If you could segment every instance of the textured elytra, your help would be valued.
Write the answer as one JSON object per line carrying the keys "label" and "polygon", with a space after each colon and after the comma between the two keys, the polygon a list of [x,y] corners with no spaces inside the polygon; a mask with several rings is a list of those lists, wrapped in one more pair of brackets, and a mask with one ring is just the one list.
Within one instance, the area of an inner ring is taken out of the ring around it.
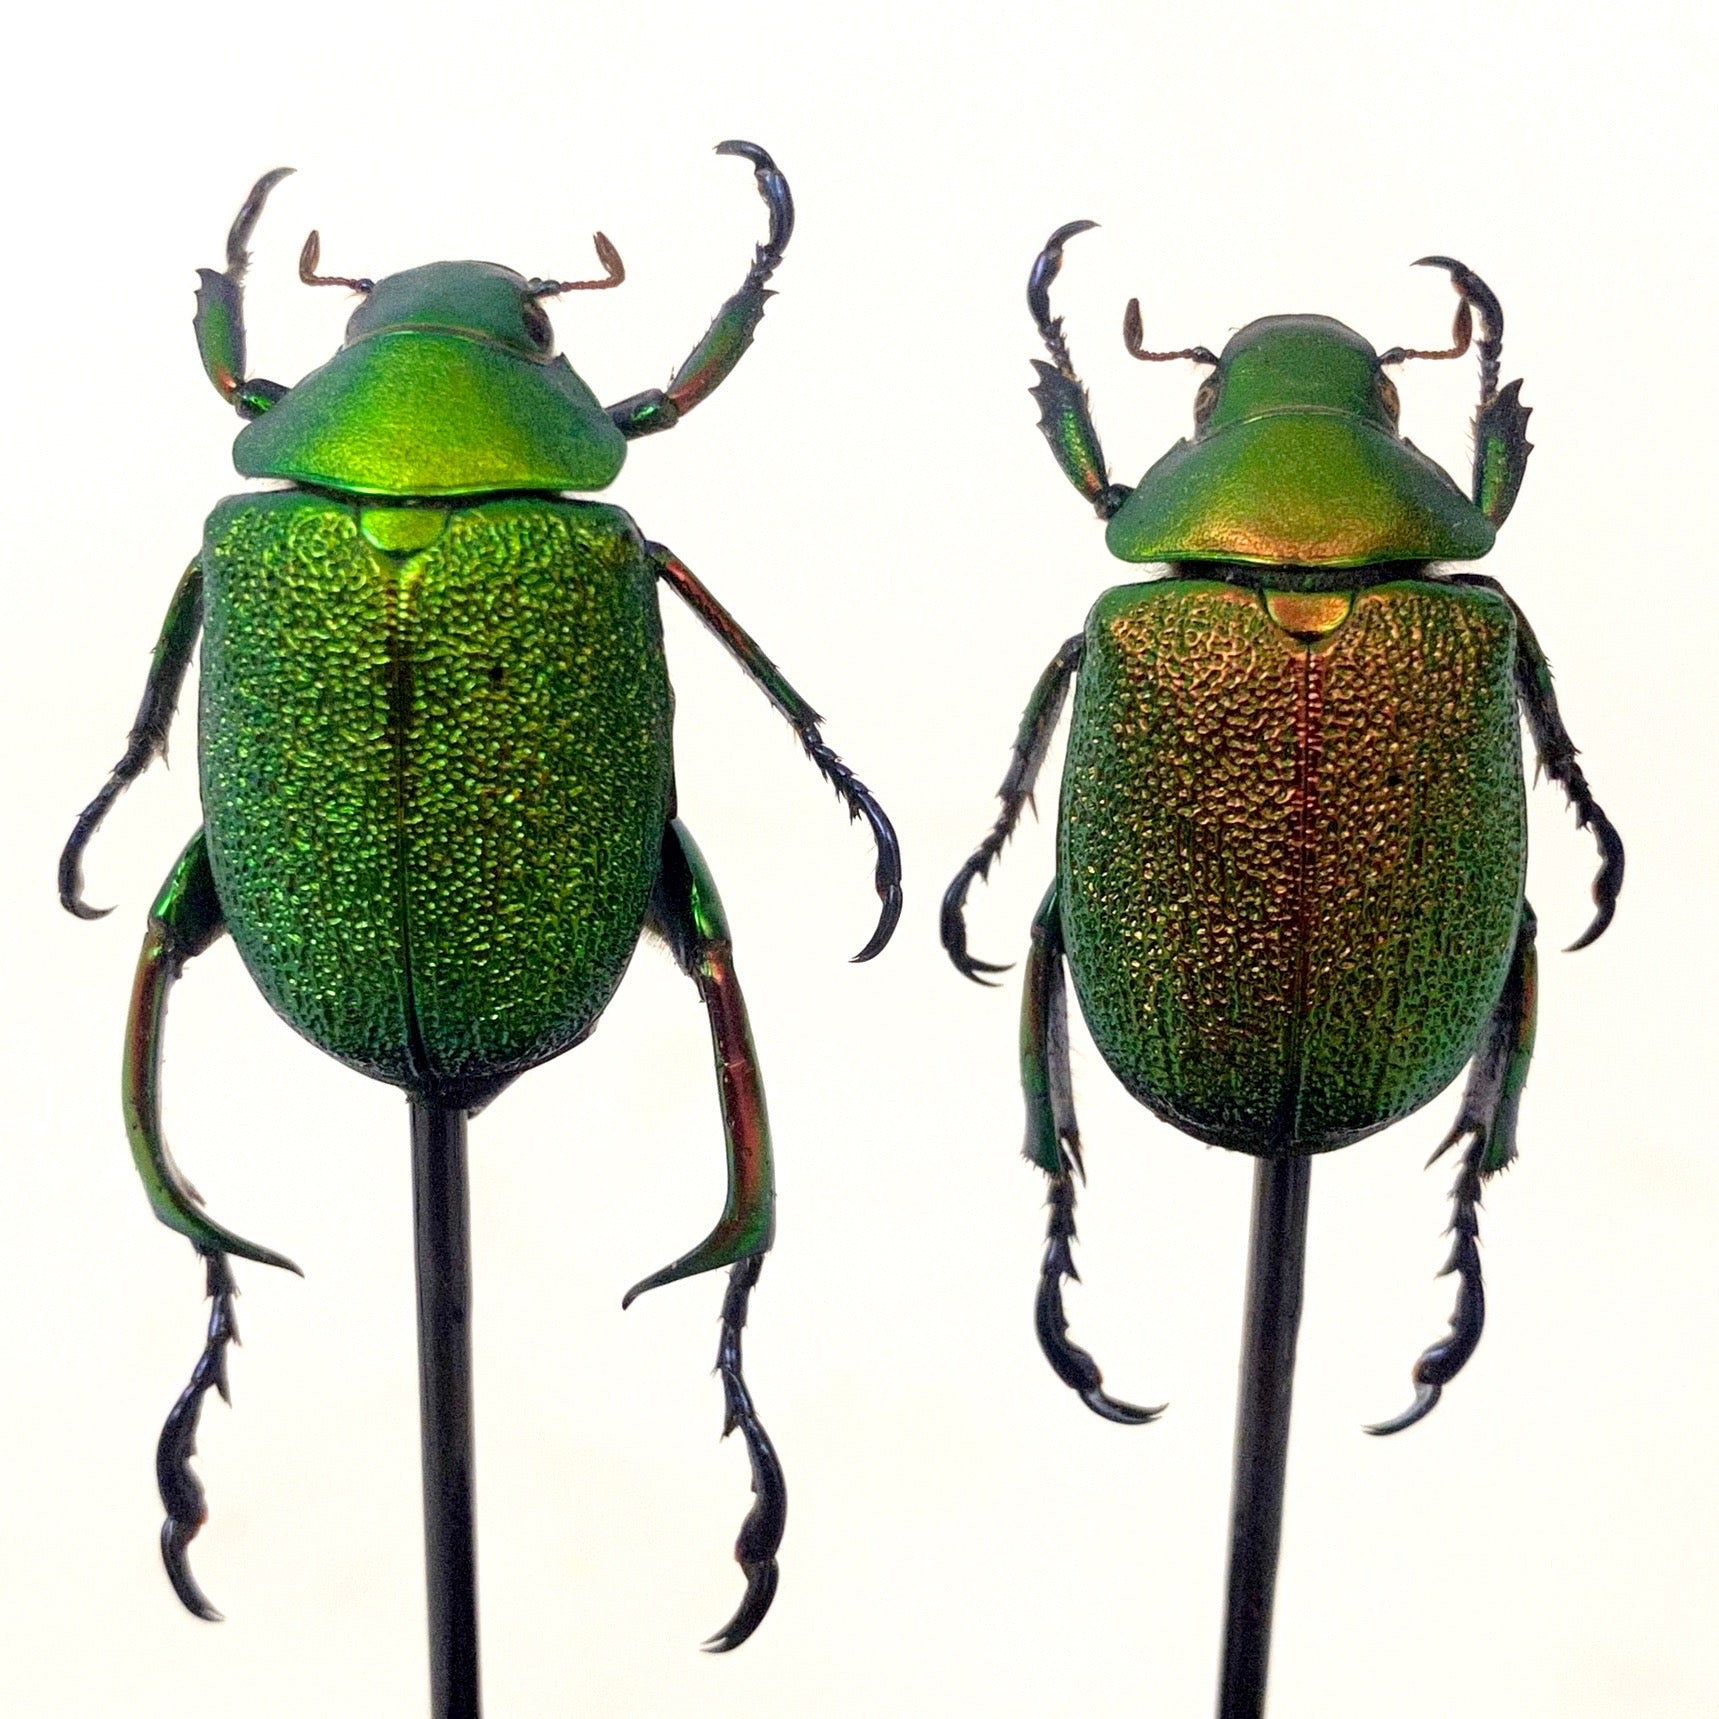
{"label": "textured elytra", "polygon": [[1273,624],[1258,593],[1226,583],[1170,579],[1109,592],[1089,617],[1063,787],[1059,840],[1062,916],[1075,987],[1093,1037],[1123,1085],[1167,1119],[1200,1138],[1250,1152],[1330,1150],[1378,1129],[1442,1091],[1466,1062],[1504,980],[1521,907],[1526,841],[1513,669],[1514,623],[1506,605],[1491,593],[1413,579],[1358,590],[1349,619],[1312,648]]}
{"label": "textured elytra", "polygon": [[230,931],[261,990],[288,1021],[330,1054],[381,1078],[413,1086],[518,1071],[565,1048],[590,1027],[618,984],[638,937],[658,861],[671,790],[671,707],[653,577],[631,520],[614,508],[537,497],[454,508],[439,539],[417,554],[383,554],[362,538],[355,505],[291,491],[229,499],[210,518],[204,546],[205,614],[199,753],[211,860]]}

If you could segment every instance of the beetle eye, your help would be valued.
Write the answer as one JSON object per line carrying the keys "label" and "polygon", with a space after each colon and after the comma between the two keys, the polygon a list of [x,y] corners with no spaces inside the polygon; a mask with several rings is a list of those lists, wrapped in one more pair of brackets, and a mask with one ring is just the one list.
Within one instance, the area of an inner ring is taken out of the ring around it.
{"label": "beetle eye", "polygon": [[535,346],[546,352],[552,344],[553,334],[549,319],[538,303],[532,299],[526,299],[522,308],[522,317],[527,335]]}
{"label": "beetle eye", "polygon": [[1203,427],[1210,416],[1218,400],[1219,390],[1216,377],[1208,377],[1201,385],[1196,395],[1194,406],[1194,419],[1196,429]]}
{"label": "beetle eye", "polygon": [[1400,398],[1399,393],[1392,379],[1382,373],[1378,377],[1380,401],[1393,426],[1398,423],[1400,416]]}

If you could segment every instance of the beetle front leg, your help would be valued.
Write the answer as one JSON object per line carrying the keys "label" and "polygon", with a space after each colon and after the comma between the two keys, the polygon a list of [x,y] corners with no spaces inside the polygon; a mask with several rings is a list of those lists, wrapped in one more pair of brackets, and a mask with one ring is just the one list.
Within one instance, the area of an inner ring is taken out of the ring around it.
{"label": "beetle front leg", "polygon": [[1105,459],[1091,415],[1087,393],[1073,367],[1060,319],[1051,315],[1048,291],[1062,268],[1063,248],[1068,239],[1097,226],[1089,220],[1068,223],[1052,234],[1030,270],[1027,294],[1030,311],[1054,363],[1032,360],[1039,381],[1029,392],[1040,407],[1040,426],[1063,473],[1103,519],[1112,517],[1131,493],[1127,487],[1109,482]]}
{"label": "beetle front leg", "polygon": [[298,1272],[290,1260],[246,1241],[202,1213],[200,1197],[179,1171],[166,1144],[160,1120],[160,1073],[167,999],[186,962],[207,948],[226,929],[208,863],[204,835],[199,831],[176,863],[153,906],[138,968],[127,1029],[122,1079],[123,1108],[136,1165],[157,1218],[188,1237],[205,1263],[211,1310],[204,1349],[159,1438],[156,1459],[158,1485],[166,1515],[161,1532],[161,1549],[168,1576],[181,1602],[196,1616],[214,1622],[220,1618],[189,1571],[188,1547],[208,1516],[203,1487],[190,1466],[203,1399],[212,1386],[227,1401],[226,1346],[238,1338],[232,1303],[236,1291],[226,1256],[235,1254]]}
{"label": "beetle front leg", "polygon": [[90,908],[82,897],[82,861],[86,847],[117,798],[159,756],[165,757],[168,733],[201,624],[202,579],[199,564],[193,560],[178,583],[155,648],[143,697],[123,754],[100,791],[78,817],[59,860],[58,883],[61,906],[81,919],[97,919],[112,910]]}
{"label": "beetle front leg", "polygon": [[665,832],[662,863],[649,921],[697,986],[709,1016],[728,1159],[728,1189],[724,1210],[714,1230],[698,1247],[628,1290],[624,1306],[649,1289],[724,1265],[733,1267],[723,1304],[717,1366],[725,1397],[724,1437],[738,1429],[746,1440],[754,1500],[737,1539],[735,1555],[746,1577],[746,1592],[731,1620],[704,1645],[713,1652],[730,1651],[754,1633],[770,1607],[779,1580],[776,1556],[785,1530],[786,1486],[779,1460],[756,1411],[743,1374],[742,1339],[751,1294],[774,1236],[774,1178],[767,1110],[744,1001],[733,966],[731,936],[713,878],[689,832],[675,819]]}
{"label": "beetle front leg", "polygon": [[1067,640],[1036,683],[1019,728],[1007,774],[997,794],[1003,806],[990,832],[958,872],[945,893],[941,907],[940,926],[942,944],[956,968],[978,984],[994,984],[982,975],[1007,971],[1007,965],[981,961],[968,954],[964,914],[967,895],[974,880],[983,880],[1013,831],[1025,806],[1032,803],[1035,784],[1059,717],[1070,684],[1079,668],[1084,646],[1083,634]]}
{"label": "beetle front leg", "polygon": [[739,290],[726,301],[702,339],[678,369],[666,390],[652,389],[606,408],[609,416],[626,438],[632,439],[669,429],[727,378],[751,344],[771,295],[765,285],[781,260],[794,228],[794,207],[788,183],[766,150],[747,141],[730,140],[716,146],[716,153],[739,156],[753,163],[758,190],[770,213],[768,242],[756,248],[754,260]]}
{"label": "beetle front leg", "polygon": [[1532,736],[1541,771],[1562,788],[1576,815],[1578,827],[1592,831],[1602,861],[1591,890],[1596,909],[1592,922],[1567,951],[1581,950],[1596,941],[1612,922],[1624,877],[1625,851],[1620,836],[1595,799],[1577,761],[1579,754],[1561,718],[1548,661],[1525,614],[1498,582],[1483,575],[1453,575],[1454,581],[1491,590],[1509,605],[1517,625],[1516,681],[1518,696]]}
{"label": "beetle front leg", "polygon": [[1479,1250],[1479,1212],[1483,1183],[1515,1159],[1518,1112],[1535,1041],[1537,987],[1536,916],[1525,901],[1510,970],[1476,1053],[1456,1122],[1434,1153],[1431,1163],[1464,1138],[1468,1141],[1453,1190],[1452,1249],[1440,1275],[1457,1275],[1458,1293],[1448,1336],[1426,1349],[1411,1372],[1417,1393],[1410,1407],[1391,1420],[1367,1427],[1368,1432],[1381,1436],[1401,1431],[1424,1418],[1438,1403],[1444,1386],[1457,1376],[1476,1350],[1484,1329],[1485,1297]]}
{"label": "beetle front leg", "polygon": [[869,961],[883,950],[895,930],[902,908],[900,847],[891,822],[869,790],[822,739],[819,713],[796,691],[756,643],[682,561],[661,544],[648,543],[644,546],[657,571],[724,645],[794,729],[807,755],[847,807],[851,820],[864,819],[871,829],[877,853],[874,882],[882,907],[872,938],[852,960]]}
{"label": "beetle front leg", "polygon": [[1113,1398],[1102,1390],[1102,1373],[1091,1355],[1071,1340],[1062,1295],[1063,1282],[1080,1278],[1072,1257],[1075,1228],[1075,1175],[1084,1173],[1069,1068],[1066,988],[1057,885],[1053,883],[1035,916],[1024,984],[1021,1033],[1021,1069],[1027,1109],[1026,1157],[1050,1177],[1048,1239],[1035,1306],[1035,1323],[1040,1346],[1056,1374],[1100,1417],[1120,1424],[1143,1425],[1163,1414],[1163,1407],[1141,1408]]}
{"label": "beetle front leg", "polygon": [[243,281],[249,265],[248,245],[270,191],[294,170],[280,167],[262,176],[251,190],[234,221],[227,240],[225,271],[200,269],[193,328],[206,374],[221,396],[248,420],[264,413],[287,392],[285,386],[263,379],[246,377],[246,343],[243,310]]}

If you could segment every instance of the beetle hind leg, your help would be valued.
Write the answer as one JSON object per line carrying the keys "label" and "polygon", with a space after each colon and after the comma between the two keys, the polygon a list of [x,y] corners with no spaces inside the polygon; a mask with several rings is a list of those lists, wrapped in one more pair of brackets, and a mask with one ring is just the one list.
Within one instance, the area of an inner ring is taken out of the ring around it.
{"label": "beetle hind leg", "polygon": [[743,1372],[742,1337],[751,1294],[760,1274],[764,1256],[757,1254],[732,1266],[723,1305],[717,1367],[724,1391],[724,1437],[741,1430],[748,1454],[754,1500],[736,1539],[735,1557],[747,1579],[745,1593],[730,1620],[702,1645],[709,1652],[726,1652],[742,1644],[759,1626],[774,1600],[779,1574],[776,1556],[785,1531],[786,1483],[774,1446],[757,1415]]}
{"label": "beetle hind leg", "polygon": [[122,1082],[125,1117],[137,1168],[157,1218],[188,1237],[204,1261],[211,1308],[205,1345],[187,1385],[168,1416],[157,1445],[157,1481],[166,1516],[161,1529],[161,1549],[168,1576],[182,1604],[197,1617],[214,1622],[221,1618],[190,1572],[187,1549],[209,1515],[203,1488],[191,1467],[203,1400],[211,1387],[229,1401],[225,1353],[238,1334],[232,1305],[236,1290],[227,1256],[234,1254],[297,1271],[289,1260],[241,1238],[204,1214],[200,1198],[173,1161],[160,1122],[160,1073],[168,997],[186,963],[213,943],[225,929],[201,830],[179,858],[154,903],[139,962],[127,1030]]}
{"label": "beetle hind leg", "polygon": [[231,1405],[226,1365],[227,1344],[239,1341],[233,1302],[237,1292],[226,1255],[218,1251],[198,1249],[206,1267],[207,1296],[212,1303],[205,1344],[188,1383],[164,1423],[156,1449],[157,1485],[166,1514],[159,1539],[164,1565],[178,1599],[196,1618],[218,1623],[223,1617],[207,1598],[190,1569],[187,1549],[209,1517],[204,1488],[191,1466],[203,1400],[211,1386]]}
{"label": "beetle hind leg", "polygon": [[1467,1141],[1452,1194],[1451,1251],[1440,1274],[1457,1276],[1458,1292],[1448,1334],[1425,1350],[1411,1371],[1417,1394],[1409,1407],[1391,1419],[1365,1428],[1378,1437],[1405,1430],[1429,1414],[1477,1348],[1484,1328],[1485,1296],[1479,1249],[1479,1210],[1484,1182],[1515,1159],[1517,1118],[1535,1039],[1537,970],[1535,914],[1525,901],[1510,971],[1473,1061],[1457,1120],[1433,1155],[1433,1161],[1460,1142]]}
{"label": "beetle hind leg", "polygon": [[742,1337],[750,1300],[774,1232],[774,1179],[767,1110],[744,1002],[733,967],[730,934],[714,881],[690,833],[675,819],[665,833],[661,869],[650,913],[650,926],[666,940],[679,965],[696,983],[710,1019],[728,1158],[728,1190],[724,1210],[711,1234],[693,1250],[630,1289],[625,1304],[649,1289],[723,1265],[731,1268],[722,1310],[717,1367],[725,1398],[724,1438],[738,1429],[746,1441],[754,1501],[738,1535],[734,1554],[746,1578],[746,1591],[732,1618],[703,1645],[713,1653],[739,1647],[755,1630],[770,1608],[778,1582],[776,1555],[785,1531],[786,1487],[780,1462],[757,1413],[743,1373]]}
{"label": "beetle hind leg", "polygon": [[299,1272],[288,1258],[243,1238],[205,1214],[200,1196],[179,1170],[168,1147],[161,1119],[161,1066],[166,1014],[170,993],[188,961],[207,949],[226,929],[210,868],[204,834],[200,829],[178,859],[154,902],[139,958],[127,1026],[122,1076],[122,1104],[135,1164],[157,1219],[185,1236],[203,1253],[220,1252]]}
{"label": "beetle hind leg", "polygon": [[1058,907],[1058,886],[1052,883],[1034,921],[1023,996],[1021,1062],[1028,1117],[1025,1156],[1050,1176],[1048,1237],[1034,1310],[1039,1343],[1054,1372],[1099,1416],[1122,1425],[1147,1424],[1163,1413],[1163,1407],[1143,1408],[1115,1399],[1103,1390],[1102,1374],[1092,1355],[1071,1340],[1062,1292],[1063,1282],[1079,1278],[1071,1253],[1075,1235],[1075,1176],[1083,1172],[1069,1066],[1064,950]]}

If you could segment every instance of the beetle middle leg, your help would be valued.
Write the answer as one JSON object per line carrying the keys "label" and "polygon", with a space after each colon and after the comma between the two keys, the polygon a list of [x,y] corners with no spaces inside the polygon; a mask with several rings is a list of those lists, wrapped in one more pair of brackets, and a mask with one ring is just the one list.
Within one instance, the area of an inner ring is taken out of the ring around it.
{"label": "beetle middle leg", "polygon": [[199,562],[193,561],[179,580],[155,648],[143,696],[123,754],[98,793],[79,816],[61,854],[58,871],[60,904],[69,912],[82,919],[98,919],[112,910],[91,908],[83,901],[82,866],[84,851],[119,795],[146,770],[155,757],[166,755],[167,739],[186,671],[202,625],[202,574]]}
{"label": "beetle middle leg", "polygon": [[1516,1123],[1535,1041],[1537,979],[1536,918],[1530,905],[1524,902],[1512,963],[1474,1059],[1456,1122],[1434,1153],[1432,1162],[1465,1139],[1467,1143],[1453,1190],[1452,1249],[1440,1275],[1456,1275],[1459,1290],[1448,1335],[1425,1350],[1412,1369],[1416,1398],[1400,1415],[1365,1430],[1380,1436],[1401,1431],[1421,1420],[1438,1404],[1444,1386],[1452,1381],[1475,1352],[1484,1329],[1485,1297],[1479,1250],[1479,1210],[1484,1182],[1516,1157]]}
{"label": "beetle middle leg", "polygon": [[776,1556],[785,1530],[786,1486],[779,1460],[755,1409],[743,1372],[742,1338],[750,1297],[774,1234],[774,1177],[767,1111],[744,1001],[733,967],[730,933],[715,883],[691,835],[677,819],[665,831],[661,869],[648,920],[698,987],[710,1019],[728,1159],[728,1189],[724,1210],[713,1232],[693,1250],[630,1289],[623,1305],[649,1289],[724,1265],[732,1267],[723,1304],[717,1366],[725,1401],[724,1437],[738,1429],[746,1440],[754,1500],[737,1539],[735,1556],[747,1578],[746,1592],[731,1620],[704,1645],[717,1653],[737,1647],[753,1633],[769,1609],[779,1580]]}
{"label": "beetle middle leg", "polygon": [[200,1251],[226,1253],[298,1272],[292,1261],[227,1229],[204,1212],[200,1196],[179,1170],[168,1147],[161,1122],[160,1075],[166,1012],[171,990],[188,961],[208,948],[226,930],[201,829],[180,855],[153,904],[137,968],[127,1026],[122,1075],[122,1104],[135,1164],[157,1219],[186,1236]]}
{"label": "beetle middle leg", "polygon": [[135,1162],[157,1218],[188,1237],[205,1263],[211,1310],[204,1350],[162,1430],[156,1457],[158,1486],[167,1515],[160,1534],[163,1560],[177,1596],[194,1615],[214,1622],[221,1616],[205,1597],[188,1567],[188,1547],[208,1516],[203,1488],[190,1466],[203,1399],[212,1387],[227,1401],[226,1348],[238,1336],[233,1309],[235,1290],[227,1256],[233,1254],[298,1272],[291,1260],[240,1237],[204,1214],[199,1196],[174,1163],[160,1121],[160,1073],[168,995],[187,962],[211,945],[226,929],[200,830],[174,865],[153,906],[139,962],[127,1028],[122,1080],[123,1107]]}
{"label": "beetle middle leg", "polygon": [[871,829],[876,849],[874,885],[881,904],[880,917],[869,941],[852,960],[863,963],[880,953],[892,937],[902,909],[902,871],[899,844],[891,822],[868,788],[822,739],[820,714],[790,685],[783,674],[683,561],[659,542],[645,545],[656,571],[724,645],[783,717],[792,725],[805,753],[847,807],[851,821],[863,819]]}
{"label": "beetle middle leg", "polygon": [[1008,769],[998,795],[1003,807],[978,849],[962,866],[946,891],[941,905],[940,932],[943,947],[958,971],[981,985],[998,982],[984,976],[1006,970],[1006,965],[987,962],[970,955],[965,920],[966,898],[974,881],[984,879],[1013,832],[1023,809],[1033,802],[1034,788],[1070,685],[1079,668],[1084,647],[1084,635],[1076,635],[1064,643],[1034,687],[1020,725]]}
{"label": "beetle middle leg", "polygon": [[1021,1067],[1027,1107],[1026,1157],[1050,1176],[1048,1236],[1035,1307],[1035,1322],[1040,1345],[1053,1370],[1098,1416],[1122,1424],[1147,1424],[1163,1413],[1163,1406],[1146,1409],[1113,1398],[1102,1390],[1102,1373],[1091,1355],[1071,1340],[1062,1295],[1063,1281],[1079,1277],[1071,1256],[1075,1234],[1075,1175],[1084,1173],[1069,1068],[1066,987],[1057,885],[1053,882],[1035,918],[1025,976],[1021,1034]]}
{"label": "beetle middle leg", "polygon": [[1562,720],[1548,660],[1524,612],[1498,581],[1479,574],[1456,574],[1451,581],[1491,590],[1510,607],[1517,625],[1516,683],[1519,702],[1530,729],[1540,770],[1563,789],[1580,828],[1591,830],[1602,861],[1591,888],[1596,911],[1588,927],[1568,950],[1581,950],[1594,942],[1610,927],[1624,879],[1625,853],[1621,837],[1593,796],[1578,760],[1578,752]]}

